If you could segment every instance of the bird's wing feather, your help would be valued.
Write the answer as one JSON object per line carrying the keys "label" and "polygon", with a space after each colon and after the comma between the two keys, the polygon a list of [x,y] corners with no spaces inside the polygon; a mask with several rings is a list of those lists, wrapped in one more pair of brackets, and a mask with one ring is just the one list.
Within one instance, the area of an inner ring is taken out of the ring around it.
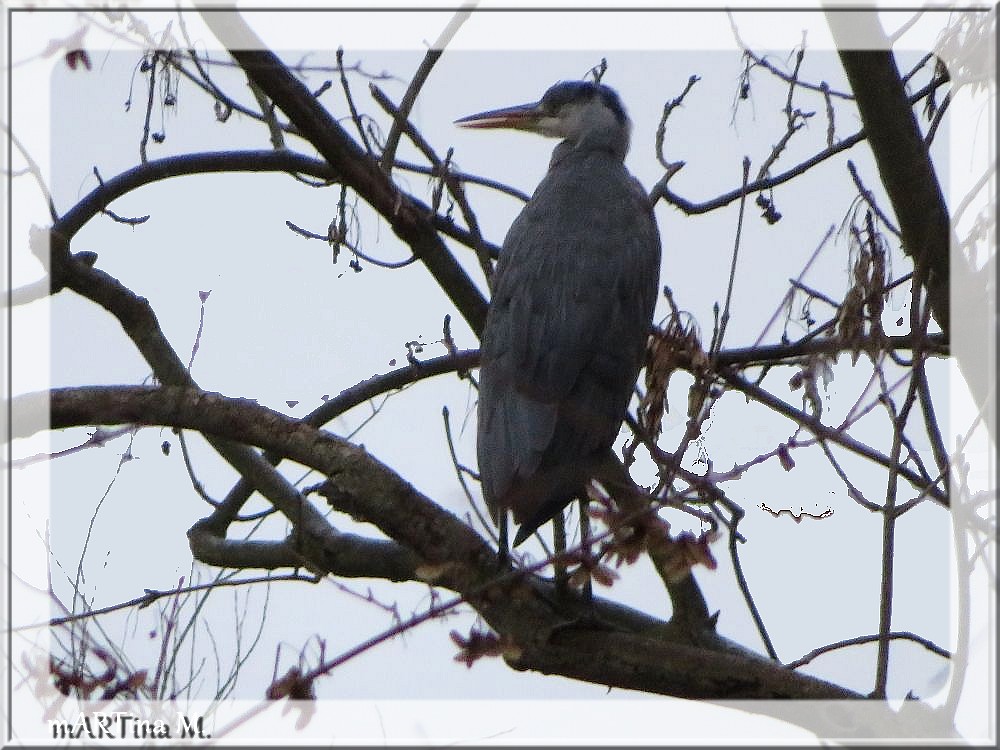
{"label": "bird's wing feather", "polygon": [[[493,297],[483,339],[480,397],[479,457],[486,500],[495,506],[518,479],[528,481],[540,470],[578,461],[608,446],[617,434],[642,358],[658,282],[659,238],[643,192],[622,167],[609,160],[608,164],[575,165],[565,163],[551,170],[508,233],[494,279]],[[536,494],[553,496],[582,481],[572,472],[557,471],[556,487],[539,482]],[[575,179],[574,174],[600,174],[599,182]],[[528,506],[548,502],[542,497],[522,500]],[[528,511],[515,507],[515,518]]]}

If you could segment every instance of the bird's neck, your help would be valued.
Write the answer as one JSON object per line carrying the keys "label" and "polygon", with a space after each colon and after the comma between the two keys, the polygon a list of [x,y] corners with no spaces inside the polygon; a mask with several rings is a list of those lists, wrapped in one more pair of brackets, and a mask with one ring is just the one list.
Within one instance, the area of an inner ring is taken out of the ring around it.
{"label": "bird's neck", "polygon": [[549,165],[550,170],[566,158],[572,154],[580,154],[604,151],[620,162],[624,161],[628,148],[628,143],[623,144],[610,139],[602,139],[595,136],[578,141],[564,140],[557,144],[552,153]]}

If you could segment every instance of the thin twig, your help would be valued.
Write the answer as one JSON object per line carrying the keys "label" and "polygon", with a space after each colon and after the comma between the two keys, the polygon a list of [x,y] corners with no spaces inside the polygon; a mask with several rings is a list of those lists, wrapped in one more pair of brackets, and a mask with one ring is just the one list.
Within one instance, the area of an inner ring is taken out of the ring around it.
{"label": "thin twig", "polygon": [[154,50],[149,54],[148,71],[149,79],[148,96],[143,125],[143,133],[140,143],[139,149],[141,162],[145,163],[148,161],[146,148],[150,137],[150,123],[154,102],[156,79],[156,67],[159,57],[158,51]]}
{"label": "thin twig", "polygon": [[865,186],[862,181],[853,160],[847,160],[847,168],[860,195],[876,214],[881,222],[885,226],[897,237],[901,237],[901,232],[882,210],[877,204],[872,193]]}
{"label": "thin twig", "polygon": [[825,111],[827,119],[827,148],[832,148],[834,144],[836,130],[835,125],[835,113],[828,84],[825,81],[820,84],[820,88],[824,96]]}
{"label": "thin twig", "polygon": [[9,468],[20,469],[39,462],[52,460],[88,449],[104,447],[109,441],[128,434],[134,433],[138,428],[134,425],[128,425],[112,430],[108,430],[104,428],[97,428],[84,443],[61,450],[49,453],[47,452],[36,454],[19,459],[12,459],[9,464]]}
{"label": "thin twig", "polygon": [[[451,169],[448,175],[464,183],[471,183],[492,189],[515,198],[520,201],[525,203],[531,198],[527,193],[493,179]],[[421,165],[396,159],[395,167],[399,169],[429,176],[435,176],[437,172],[434,166]]]}
{"label": "thin twig", "polygon": [[362,123],[361,118],[356,107],[343,64],[343,56],[344,52],[343,47],[338,47],[336,54],[337,68],[339,73],[341,85],[351,116],[353,122],[367,153],[372,154],[373,150]]}
{"label": "thin twig", "polygon": [[53,222],[57,222],[59,219],[52,196],[43,176],[40,168],[28,151],[18,138],[8,127],[6,123],[0,122],[0,127],[15,147],[25,160],[29,171],[34,178],[47,204],[50,216]]}
{"label": "thin twig", "polygon": [[[373,73],[365,70],[359,61],[347,66],[320,64],[308,64],[301,62],[294,65],[288,65],[289,69],[300,74],[317,73],[330,74],[339,73],[342,69],[347,72],[354,73],[366,79],[381,81],[402,81],[399,77],[384,70],[378,73]],[[231,59],[211,59],[206,55],[202,60],[218,67],[229,68],[235,68],[239,67],[238,63]],[[187,51],[192,55],[192,59],[197,59],[193,48]]]}
{"label": "thin twig", "polygon": [[200,302],[201,300],[199,323],[195,338],[192,347],[191,355],[187,366],[187,370],[190,374],[194,361],[199,350],[204,329],[206,303],[210,292],[199,292]]}
{"label": "thin twig", "polygon": [[[889,41],[891,46],[895,44],[903,34],[919,21],[924,14],[924,11],[918,11],[894,32],[888,36]],[[930,59],[934,54],[928,53],[916,67],[904,79],[905,82],[910,77]]]}
{"label": "thin twig", "polygon": [[663,153],[663,148],[665,140],[665,134],[667,121],[673,110],[682,104],[684,99],[693,86],[701,79],[696,75],[691,75],[689,78],[685,87],[679,95],[670,101],[664,104],[663,110],[660,121],[655,134],[655,151],[658,161],[664,168],[670,170],[675,165],[667,161]]}
{"label": "thin twig", "polygon": [[193,490],[207,503],[215,509],[221,504],[209,495],[205,489],[203,484],[197,477],[193,466],[184,431],[180,430],[176,430],[175,434],[177,435],[179,444],[181,449],[183,463],[192,485]]}
{"label": "thin twig", "polygon": [[848,496],[858,504],[867,510],[873,512],[877,512],[881,510],[881,506],[868,500],[857,486],[851,481],[834,456],[826,440],[822,438],[816,438],[816,441],[820,446],[824,454],[838,476],[847,488]]}
{"label": "thin twig", "polygon": [[[885,699],[888,677],[889,649],[893,601],[894,577],[897,488],[900,467],[899,458],[903,442],[902,438],[909,413],[918,396],[917,381],[912,376],[901,410],[896,414],[891,397],[881,399],[892,419],[893,435],[885,504],[883,510],[883,529],[878,641],[875,682],[872,697]],[[931,308],[930,304],[921,305],[921,284],[914,284],[912,288],[910,316],[911,332],[926,330]]]}
{"label": "thin twig", "polygon": [[[338,239],[338,245],[345,246],[356,256],[375,266],[387,269],[396,269],[405,267],[414,263],[417,259],[415,255],[400,261],[386,261],[375,258],[363,252],[353,244],[342,237]],[[319,240],[329,244],[331,235],[315,233],[300,227],[286,219],[285,224],[293,232],[307,239]]]}
{"label": "thin twig", "polygon": [[[831,148],[827,148],[780,174],[751,182],[746,188],[747,193],[765,191],[791,180],[826,160],[858,144],[867,137],[867,132],[863,129],[843,139]],[[657,182],[650,192],[650,199],[653,203],[661,198],[689,215],[705,213],[725,206],[741,197],[744,193],[743,188],[737,188],[714,198],[700,203],[681,197],[669,189],[668,182],[675,172],[669,172]],[[935,80],[908,98],[908,102],[912,105],[946,82],[941,80]]]}
{"label": "thin twig", "polygon": [[[834,231],[833,225],[831,225],[813,251],[797,277],[796,281],[801,282],[804,277],[818,257],[820,253],[829,241]],[[783,310],[790,304],[793,292],[789,290],[785,297],[775,310],[771,317],[765,325],[753,345],[755,347],[759,345],[763,340],[772,326],[778,318]]]}
{"label": "thin twig", "polygon": [[996,171],[997,166],[995,161],[990,163],[981,176],[969,190],[959,203],[953,213],[952,222],[956,227],[958,222],[980,191],[989,184]]}
{"label": "thin twig", "polygon": [[396,151],[403,128],[403,124],[407,119],[419,93],[435,64],[454,35],[461,26],[471,15],[471,10],[460,10],[453,16],[432,47],[427,52],[410,82],[398,107],[398,112],[395,116],[381,156],[381,169],[387,177],[392,170]]}
{"label": "thin twig", "polygon": [[937,468],[941,476],[948,477],[950,461],[932,401],[928,379],[926,374],[925,361],[924,357],[915,356],[912,375],[917,381],[919,395],[925,428],[930,441]]}
{"label": "thin twig", "polygon": [[[801,657],[784,665],[787,669],[796,669],[809,663],[819,656],[832,651],[851,646],[865,644],[878,641],[880,637],[877,633],[843,640],[814,649]],[[952,658],[952,653],[946,649],[925,638],[908,631],[897,631],[886,634],[890,640],[909,640],[917,643],[933,653],[947,659]]]}
{"label": "thin twig", "polygon": [[738,256],[741,238],[746,200],[746,188],[750,166],[750,157],[744,157],[743,164],[743,196],[740,203],[731,262],[731,266],[725,301],[720,320],[718,336],[713,338],[710,355],[710,359],[713,363],[720,349],[730,315],[730,306],[734,287]]}
{"label": "thin twig", "polygon": [[461,487],[475,516],[494,543],[499,543],[493,524],[487,521],[475,501],[463,475],[468,470],[459,463],[451,430],[449,410],[446,405],[442,409],[442,416],[444,423],[446,439],[452,464]]}
{"label": "thin twig", "polygon": [[266,124],[269,132],[271,145],[276,150],[281,150],[286,146],[282,128],[277,119],[275,107],[256,83],[248,76],[247,84],[259,107],[262,121]]}
{"label": "thin twig", "polygon": [[[735,20],[731,11],[727,11],[727,16],[730,22],[730,26],[738,45],[755,64],[764,68],[783,81],[791,82],[791,77],[786,73],[780,70],[765,58],[754,53],[744,41],[739,33]],[[847,100],[854,100],[854,95],[828,88],[828,95]],[[798,85],[814,91],[821,91],[822,84],[814,84],[799,80]]]}
{"label": "thin twig", "polygon": [[932,142],[939,127],[943,119],[944,115],[950,104],[952,99],[952,93],[950,90],[944,97],[935,114],[927,133],[925,137],[925,143],[929,146]]}
{"label": "thin twig", "polygon": [[840,308],[841,304],[824,294],[795,279],[790,278],[789,283],[792,287],[803,292],[813,299],[817,299],[831,306],[836,310]]}
{"label": "thin twig", "polygon": [[758,632],[770,658],[776,661],[780,661],[762,618],[754,600],[744,573],[738,552],[736,531],[739,522],[743,516],[743,509],[737,509],[738,513],[734,512],[729,530],[729,550],[734,572],[738,585]]}
{"label": "thin twig", "polygon": [[[192,73],[173,56],[170,62],[172,66],[177,71],[212,97],[217,102],[216,118],[224,122],[233,111],[257,121],[265,121],[262,113],[241,104],[230,97],[221,90],[209,76],[207,71],[203,66],[194,49],[188,49],[187,51],[198,72],[198,77]],[[289,123],[283,123],[280,128],[290,134],[297,134],[299,130]],[[206,62],[210,62],[215,65],[225,64],[220,61],[213,61],[206,58]],[[217,109],[219,104],[223,109]]]}

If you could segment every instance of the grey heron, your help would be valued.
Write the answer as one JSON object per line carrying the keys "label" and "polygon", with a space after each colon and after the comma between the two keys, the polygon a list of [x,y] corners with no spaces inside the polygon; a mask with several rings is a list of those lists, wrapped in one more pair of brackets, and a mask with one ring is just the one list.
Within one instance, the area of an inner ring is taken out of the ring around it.
{"label": "grey heron", "polygon": [[661,251],[658,229],[644,189],[623,165],[629,147],[631,124],[616,92],[604,85],[580,81],[557,83],[538,102],[484,112],[459,119],[455,124],[472,128],[513,128],[562,139],[553,151],[546,176],[508,230],[493,278],[492,298],[481,340],[477,451],[484,499],[500,531],[501,556],[507,553],[507,512],[520,527],[514,539],[515,547],[584,492],[617,435],[643,361],[658,288]]}

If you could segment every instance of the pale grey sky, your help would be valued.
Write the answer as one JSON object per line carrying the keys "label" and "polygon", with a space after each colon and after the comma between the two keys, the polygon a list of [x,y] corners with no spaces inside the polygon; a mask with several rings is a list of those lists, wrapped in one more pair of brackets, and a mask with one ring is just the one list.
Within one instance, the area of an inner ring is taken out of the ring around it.
{"label": "pale grey sky", "polygon": [[[199,290],[212,290],[193,375],[202,387],[302,416],[330,395],[405,359],[405,341],[440,339],[442,317],[450,312],[458,346],[475,347],[474,337],[419,263],[400,271],[348,271],[346,253],[333,265],[328,246],[293,235],[285,220],[321,234],[334,214],[338,190],[314,190],[283,176],[242,174],[184,178],[150,185],[110,206],[118,215],[152,215],[134,230],[98,217],[75,238],[74,249],[97,251],[100,266],[150,301],[169,340],[186,361],[199,324]],[[606,57],[606,83],[619,91],[635,126],[628,166],[648,188],[662,175],[652,144],[663,103],[679,94],[692,73],[702,78],[668,122],[666,156],[688,164],[670,185],[695,201],[738,187],[744,153],[758,166],[783,131],[784,86],[755,71],[752,100],[732,109],[742,65],[724,13],[589,14],[476,14],[461,29],[429,78],[411,118],[441,156],[452,145],[457,167],[531,191],[543,174],[554,142],[519,133],[462,131],[451,124],[463,114],[536,99],[556,80],[578,78]],[[877,631],[881,523],[851,501],[824,461],[798,450],[795,470],[785,473],[774,461],[723,487],[747,511],[741,560],[781,658],[789,661],[825,643]],[[323,699],[547,698],[599,701],[600,709],[630,713],[632,703],[656,702],[639,721],[637,736],[655,737],[662,716],[676,738],[685,716],[706,714],[690,737],[783,736],[777,723],[734,711],[719,722],[713,708],[664,699],[625,700],[626,692],[510,670],[497,660],[480,660],[471,670],[456,661],[448,631],[467,632],[475,618],[467,614],[428,624],[366,653],[316,684]],[[136,69],[140,52],[91,31],[92,73],[38,59],[15,71],[15,100],[39,122],[52,123],[50,139],[27,130],[21,139],[48,169],[55,203],[62,212],[95,186],[94,167],[107,179],[137,163],[147,81]],[[209,509],[191,490],[175,437],[166,430],[145,429],[101,505],[87,551],[85,588],[95,608],[173,585],[191,566],[185,530]],[[774,194],[784,219],[770,227],[748,203],[727,346],[751,345],[829,227],[847,213],[854,193],[844,162],[852,158],[880,196],[867,146],[860,146]],[[423,492],[459,514],[469,510],[452,472],[441,421],[441,407],[448,406],[463,462],[475,466],[474,392],[451,376],[424,382],[388,400],[381,414],[354,438]],[[83,535],[117,469],[127,437],[107,446],[18,472],[14,488],[15,573],[44,586],[44,515],[35,498],[46,468],[51,470],[52,577],[64,600],[79,559]],[[370,72],[390,71],[404,82],[377,82],[395,101],[450,14],[326,14],[247,15],[255,30],[287,59],[332,64],[337,45]],[[271,586],[260,647],[243,672],[235,698],[256,701],[270,681],[276,644],[281,644],[280,674],[302,649],[315,661],[319,634],[330,657],[392,624],[388,614],[324,582],[315,586],[282,583]],[[894,627],[950,645],[949,514],[927,502],[899,523]],[[662,280],[710,338],[713,304],[724,299],[738,206],[692,218],[662,204],[656,209],[664,248]],[[52,384],[140,383],[149,372],[114,320],[89,303],[64,291],[50,302]],[[220,125],[206,96],[181,80],[175,108],[150,126],[167,134],[163,145],[149,144],[150,158],[191,151],[268,147],[267,132],[237,114]],[[791,425],[729,393],[717,406],[703,442],[718,471],[749,460],[789,437]],[[820,14],[738,14],[744,37],[759,50],[777,48],[779,65],[809,27],[804,77],[847,88]],[[713,546],[719,570],[695,570],[723,634],[754,649],[763,648],[736,588],[724,537]],[[264,590],[215,593],[206,608],[223,665],[231,657],[234,610],[247,606],[245,641],[257,630]],[[482,702],[479,723],[447,711],[455,737],[529,737],[542,730],[526,714],[517,719],[506,703]],[[355,714],[357,737],[441,737],[429,713],[410,718],[408,704],[385,703],[385,712]],[[928,697],[944,662],[913,644],[895,650],[889,690]],[[859,690],[871,689],[874,645],[824,656],[803,670]],[[604,594],[665,617],[670,608],[649,563],[641,560]],[[110,637],[127,639],[137,664],[156,659],[155,608],[101,619]],[[839,300],[845,293],[849,263],[845,238],[827,246],[804,281]],[[520,205],[514,199],[468,188],[485,235],[498,244]],[[842,417],[862,392],[867,376],[842,357],[827,391],[829,412]],[[28,223],[45,223],[36,200],[17,195],[31,209],[14,215],[14,287],[37,278],[39,270],[22,249]],[[31,33],[15,34],[17,61],[74,27],[71,18],[14,18]],[[821,99],[801,97],[796,104],[820,111],[777,164],[779,171],[821,147],[826,134]],[[362,211],[359,240],[367,253],[390,261],[407,255],[389,228]],[[210,494],[221,498],[234,480],[233,472],[191,435],[196,471]],[[403,617],[429,604],[426,586],[374,586],[380,601],[397,602]],[[39,342],[15,341],[14,394],[43,387],[44,370],[22,370],[19,355],[39,351]],[[760,511],[759,503],[836,512],[824,522],[795,524]],[[674,378],[665,444],[683,435],[687,382]],[[847,458],[844,464],[876,499],[885,476]],[[580,730],[613,741],[598,719],[550,726],[554,737]],[[432,187],[423,176],[397,172],[399,183],[427,201]],[[939,25],[926,20],[911,31],[913,50],[932,44]],[[860,439],[887,440],[883,414],[857,426]],[[218,47],[195,15],[185,20],[198,49]],[[935,142],[937,161],[959,171],[953,137]],[[38,303],[13,314],[18,331],[45,321]],[[219,85],[250,103],[237,73],[214,70]],[[348,435],[370,412],[361,406],[328,427]],[[350,78],[361,109],[386,122],[357,76]],[[85,430],[53,434],[51,450],[81,443]],[[905,293],[889,301],[886,320],[905,316]],[[471,252],[455,249],[472,277],[483,283]],[[936,361],[928,367],[944,393],[948,369]],[[15,446],[15,458],[40,450],[34,438]],[[261,538],[283,535],[285,525],[272,518]],[[159,31],[172,16],[148,13],[149,28]],[[343,110],[336,80],[323,101]],[[838,136],[852,134],[859,124],[838,118]],[[202,690],[212,693],[213,667],[207,663]],[[405,140],[399,156],[418,160]],[[444,354],[442,345],[430,345],[423,356]],[[169,458],[158,447],[166,439],[174,445]],[[344,582],[363,594],[369,582]],[[215,572],[198,565],[201,582]],[[314,89],[330,74],[309,77]]]}

